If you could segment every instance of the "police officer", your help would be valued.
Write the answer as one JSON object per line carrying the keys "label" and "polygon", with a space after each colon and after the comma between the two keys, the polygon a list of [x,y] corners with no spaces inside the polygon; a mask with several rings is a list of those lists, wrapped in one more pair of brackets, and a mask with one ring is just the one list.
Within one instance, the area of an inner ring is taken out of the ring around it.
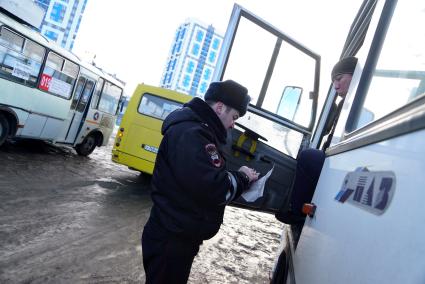
{"label": "police officer", "polygon": [[152,195],[153,205],[149,219],[144,228],[142,237],[143,263],[146,275],[146,283],[186,283],[189,276],[192,263],[203,241],[211,238],[217,233],[223,220],[225,205],[241,195],[249,186],[251,182],[258,179],[258,173],[253,169],[243,166],[237,171],[226,170],[226,163],[220,150],[220,146],[226,143],[227,130],[233,127],[236,120],[245,114],[250,98],[245,87],[231,80],[211,83],[205,95],[205,101],[195,97],[182,108],[171,113],[165,120],[162,127],[163,138],[159,148],[152,180]]}

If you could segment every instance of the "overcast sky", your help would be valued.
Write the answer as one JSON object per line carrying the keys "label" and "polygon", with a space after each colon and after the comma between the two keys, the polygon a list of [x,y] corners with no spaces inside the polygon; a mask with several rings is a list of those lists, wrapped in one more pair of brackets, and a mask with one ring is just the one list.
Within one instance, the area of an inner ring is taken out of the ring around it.
{"label": "overcast sky", "polygon": [[[130,96],[137,83],[144,83],[158,86],[171,44],[177,27],[188,18],[194,18],[207,25],[211,24],[224,35],[235,1],[229,0],[157,0],[153,1],[141,0],[89,0],[86,9],[74,47],[74,52],[85,58],[90,58],[96,55],[95,63],[127,82],[126,94]],[[325,95],[330,83],[329,71],[338,59],[351,23],[361,4],[362,0],[241,0],[236,2],[315,52],[322,56],[321,98]]]}

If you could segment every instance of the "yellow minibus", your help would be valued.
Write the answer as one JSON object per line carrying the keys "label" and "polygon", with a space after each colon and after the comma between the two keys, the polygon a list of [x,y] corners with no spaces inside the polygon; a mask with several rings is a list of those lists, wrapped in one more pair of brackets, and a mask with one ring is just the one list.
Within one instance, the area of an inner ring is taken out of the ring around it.
{"label": "yellow minibus", "polygon": [[112,152],[112,160],[117,163],[128,166],[131,169],[143,172],[143,173],[152,174],[158,148],[162,138],[161,129],[164,119],[174,110],[182,107],[184,103],[188,102],[192,97],[172,90],[151,86],[144,84],[139,84],[129,102],[126,110],[124,114],[116,136],[114,146]]}

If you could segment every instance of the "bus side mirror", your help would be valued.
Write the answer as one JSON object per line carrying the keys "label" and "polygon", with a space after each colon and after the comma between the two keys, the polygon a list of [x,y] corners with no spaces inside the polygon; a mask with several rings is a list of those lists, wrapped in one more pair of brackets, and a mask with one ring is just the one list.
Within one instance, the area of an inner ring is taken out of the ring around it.
{"label": "bus side mirror", "polygon": [[298,109],[301,97],[303,90],[301,87],[293,86],[286,86],[283,91],[276,113],[277,114],[287,119],[292,121]]}

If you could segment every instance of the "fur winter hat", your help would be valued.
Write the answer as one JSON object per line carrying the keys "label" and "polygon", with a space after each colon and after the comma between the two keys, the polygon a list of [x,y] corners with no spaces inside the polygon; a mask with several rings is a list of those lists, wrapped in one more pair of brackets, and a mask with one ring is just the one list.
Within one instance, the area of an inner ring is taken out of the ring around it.
{"label": "fur winter hat", "polygon": [[239,112],[240,118],[246,113],[247,107],[251,99],[246,88],[238,83],[232,80],[227,80],[225,81],[215,82],[211,83],[204,97],[205,100],[215,101],[215,102],[219,101],[235,109]]}

